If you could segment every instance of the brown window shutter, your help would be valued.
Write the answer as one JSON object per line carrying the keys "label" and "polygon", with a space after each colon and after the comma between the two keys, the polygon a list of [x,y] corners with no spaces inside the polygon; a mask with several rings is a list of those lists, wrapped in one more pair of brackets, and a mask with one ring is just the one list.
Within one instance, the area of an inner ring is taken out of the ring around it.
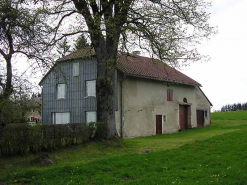
{"label": "brown window shutter", "polygon": [[173,101],[173,90],[170,90],[170,101]]}
{"label": "brown window shutter", "polygon": [[167,101],[173,101],[173,90],[169,89],[167,89]]}

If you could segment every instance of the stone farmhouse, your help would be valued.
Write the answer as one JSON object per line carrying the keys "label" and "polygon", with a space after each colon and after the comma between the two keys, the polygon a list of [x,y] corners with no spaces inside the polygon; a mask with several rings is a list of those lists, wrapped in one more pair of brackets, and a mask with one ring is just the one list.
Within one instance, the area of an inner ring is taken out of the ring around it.
{"label": "stone farmhouse", "polygon": [[[118,135],[127,138],[169,133],[174,133],[181,129],[188,129],[196,127],[203,127],[209,125],[211,121],[210,115],[211,103],[201,89],[201,84],[192,79],[175,69],[155,59],[134,55],[129,55],[121,54],[118,58],[115,74],[116,79],[115,82],[115,106],[116,128]],[[90,47],[70,54],[58,60],[48,73],[44,76],[40,83],[42,90],[42,123],[55,124],[77,123],[84,122],[97,122],[96,113],[97,109],[96,92],[97,63],[94,51]]]}

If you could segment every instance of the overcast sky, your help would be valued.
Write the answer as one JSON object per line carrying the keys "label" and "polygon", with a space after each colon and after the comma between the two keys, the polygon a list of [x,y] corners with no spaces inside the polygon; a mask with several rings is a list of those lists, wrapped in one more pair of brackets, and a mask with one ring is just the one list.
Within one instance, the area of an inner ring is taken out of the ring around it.
{"label": "overcast sky", "polygon": [[[239,103],[247,102],[247,63],[246,59],[247,43],[247,10],[246,12],[247,4],[247,0],[213,0],[212,4],[214,5],[208,10],[212,13],[210,21],[211,26],[218,26],[219,33],[213,37],[208,41],[206,41],[197,49],[202,53],[211,57],[210,61],[206,63],[197,62],[182,70],[182,72],[194,79],[203,85],[202,89],[213,104],[212,110],[220,110],[223,105],[227,104],[241,102]],[[29,79],[38,83],[42,77],[40,75],[34,78],[29,76]],[[29,66],[22,63],[18,68],[26,69]]]}
{"label": "overcast sky", "polygon": [[211,60],[206,63],[195,63],[181,71],[203,85],[202,89],[213,104],[212,110],[219,110],[222,106],[226,104],[247,102],[247,62],[246,58],[247,50],[247,0],[212,0],[213,7],[209,10],[212,13],[210,22],[212,26],[218,26],[219,33],[213,37],[208,41],[204,42],[198,49],[201,52],[210,56]]}

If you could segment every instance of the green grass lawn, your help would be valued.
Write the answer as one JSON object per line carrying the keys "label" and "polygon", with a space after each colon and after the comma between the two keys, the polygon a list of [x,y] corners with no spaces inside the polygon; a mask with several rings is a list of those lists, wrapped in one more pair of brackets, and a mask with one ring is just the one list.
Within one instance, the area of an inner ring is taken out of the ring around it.
{"label": "green grass lawn", "polygon": [[215,120],[247,120],[247,114],[245,112],[247,111],[233,111],[231,112],[216,112],[212,114],[212,119]]}
{"label": "green grass lawn", "polygon": [[[0,158],[0,182],[7,182],[7,184],[93,184],[195,184],[247,184],[247,118],[247,111],[238,111],[233,114],[232,112],[224,113],[224,120],[218,119],[221,117],[220,113],[212,113],[212,125],[205,128],[197,128],[170,135],[163,135],[123,140],[119,139],[97,142],[92,142],[84,146],[76,146],[52,152],[51,157],[56,163],[48,167],[34,166],[29,162],[37,156],[33,155],[29,155],[17,157]],[[153,150],[147,154],[142,154],[142,149],[149,148]]]}

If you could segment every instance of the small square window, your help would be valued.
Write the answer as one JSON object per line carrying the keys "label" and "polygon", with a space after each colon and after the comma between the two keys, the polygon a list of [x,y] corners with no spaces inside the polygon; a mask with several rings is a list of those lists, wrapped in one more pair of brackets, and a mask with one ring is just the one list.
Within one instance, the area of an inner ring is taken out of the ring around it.
{"label": "small square window", "polygon": [[79,76],[79,62],[75,62],[74,64],[73,62],[73,76]]}
{"label": "small square window", "polygon": [[96,122],[96,111],[90,111],[86,112],[86,123],[95,122]]}
{"label": "small square window", "polygon": [[171,89],[167,89],[167,101],[173,101],[173,90]]}
{"label": "small square window", "polygon": [[96,97],[96,80],[92,80],[90,81],[86,81],[86,96],[89,97],[91,96]]}
{"label": "small square window", "polygon": [[65,98],[65,91],[66,87],[65,84],[58,84],[57,87],[57,99],[61,99]]}

